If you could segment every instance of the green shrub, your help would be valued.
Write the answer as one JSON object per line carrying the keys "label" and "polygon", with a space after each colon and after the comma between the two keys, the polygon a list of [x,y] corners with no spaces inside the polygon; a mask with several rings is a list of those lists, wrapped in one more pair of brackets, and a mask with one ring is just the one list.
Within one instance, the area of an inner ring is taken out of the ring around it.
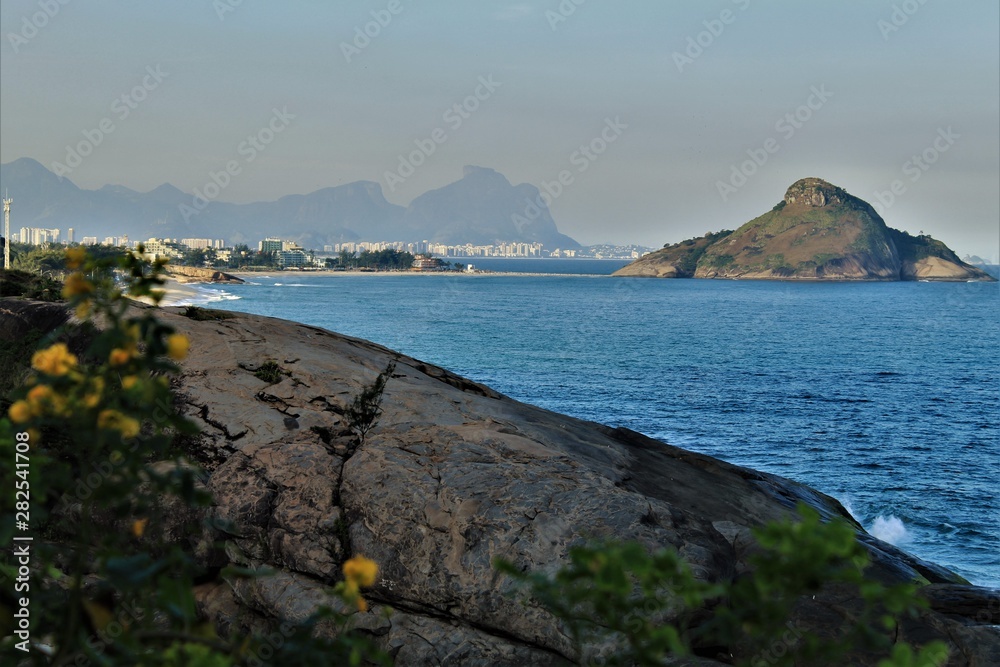
{"label": "green shrub", "polygon": [[289,373],[282,368],[273,360],[267,361],[260,365],[254,374],[257,378],[269,384],[274,384],[281,381],[282,377]]}
{"label": "green shrub", "polygon": [[[841,665],[850,649],[861,648],[886,654],[879,667],[942,664],[948,653],[942,642],[932,642],[915,653],[910,647],[893,646],[890,637],[898,618],[926,605],[916,594],[916,585],[885,586],[862,576],[869,561],[868,552],[855,537],[854,527],[841,520],[824,523],[813,509],[800,504],[798,519],[772,523],[754,531],[760,550],[751,559],[752,575],[725,582],[709,583],[696,579],[675,551],[663,550],[651,553],[637,543],[604,542],[570,549],[570,563],[552,576],[522,572],[511,563],[499,560],[496,567],[527,587],[530,597],[564,623],[581,657],[593,659],[601,646],[614,647],[609,655],[598,656],[604,664],[653,666],[668,664],[672,656],[728,654],[736,665]],[[833,585],[847,585],[864,602],[861,612],[826,640],[793,625],[793,608],[800,600]]]}

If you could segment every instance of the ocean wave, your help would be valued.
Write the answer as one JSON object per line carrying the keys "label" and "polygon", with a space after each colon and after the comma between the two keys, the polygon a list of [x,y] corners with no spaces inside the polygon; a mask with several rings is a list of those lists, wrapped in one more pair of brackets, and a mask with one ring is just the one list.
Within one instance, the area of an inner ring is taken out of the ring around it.
{"label": "ocean wave", "polygon": [[909,540],[910,536],[908,529],[902,520],[894,515],[890,514],[886,516],[882,515],[876,516],[868,531],[871,535],[883,541],[896,546]]}
{"label": "ocean wave", "polygon": [[[910,540],[911,536],[903,520],[893,514],[878,514],[866,528],[867,532],[878,539],[893,545],[897,546]],[[852,503],[850,497],[840,499],[841,504],[858,523],[864,524]]]}
{"label": "ocean wave", "polygon": [[168,305],[175,306],[199,306],[222,301],[239,300],[243,298],[230,293],[224,290],[204,287],[195,287],[193,292],[180,296],[176,300],[172,300]]}

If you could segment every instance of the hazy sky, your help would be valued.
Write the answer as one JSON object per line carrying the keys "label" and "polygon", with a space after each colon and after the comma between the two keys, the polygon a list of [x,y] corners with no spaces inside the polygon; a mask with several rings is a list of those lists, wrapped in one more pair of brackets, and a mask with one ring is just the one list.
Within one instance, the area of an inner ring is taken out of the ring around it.
{"label": "hazy sky", "polygon": [[[533,2],[381,0],[366,2],[227,0],[151,2],[3,0],[0,11],[0,161],[32,156],[47,166],[77,164],[67,176],[82,188],[118,183],[144,192],[167,181],[190,193],[233,160],[240,168],[217,199],[242,203],[362,180],[380,181],[389,201],[404,205],[421,193],[459,179],[463,164],[493,167],[514,183],[551,184],[565,170],[570,176],[550,208],[560,230],[587,244],[607,241],[655,246],[742,223],[774,206],[790,183],[805,176],[823,177],[878,206],[888,225],[933,234],[961,253],[1000,254],[1000,4],[993,0],[796,1],[716,0],[708,2],[577,0],[538,0]],[[95,144],[79,161],[67,155],[67,145]],[[419,141],[432,155],[410,158]],[[401,157],[420,166],[398,172]]]}

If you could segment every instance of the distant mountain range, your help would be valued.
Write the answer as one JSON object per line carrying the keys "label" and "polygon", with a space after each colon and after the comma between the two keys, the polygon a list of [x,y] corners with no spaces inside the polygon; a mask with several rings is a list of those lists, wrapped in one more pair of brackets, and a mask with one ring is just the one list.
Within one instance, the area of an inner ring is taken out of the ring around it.
{"label": "distant mountain range", "polygon": [[33,159],[22,158],[0,166],[0,191],[7,191],[13,200],[11,228],[36,227],[66,229],[73,226],[77,241],[84,236],[106,237],[126,234],[133,240],[152,238],[224,238],[226,242],[254,244],[266,236],[278,236],[311,247],[349,241],[429,241],[448,244],[491,244],[501,242],[541,242],[548,250],[580,248],[574,239],[559,232],[536,187],[529,184],[512,185],[503,175],[491,169],[467,165],[460,180],[417,197],[406,208],[386,201],[380,183],[363,181],[323,189],[304,195],[288,195],[275,201],[235,204],[199,199],[167,183],[143,194],[122,186],[107,185],[97,190],[82,190],[65,177],[61,178]]}
{"label": "distant mountain range", "polygon": [[791,184],[781,201],[769,211],[732,231],[725,230],[664,247],[620,269],[615,275],[679,278],[780,279],[807,280],[995,280],[990,275],[964,262],[943,243],[925,235],[916,236],[888,227],[870,204],[819,178],[806,178]]}

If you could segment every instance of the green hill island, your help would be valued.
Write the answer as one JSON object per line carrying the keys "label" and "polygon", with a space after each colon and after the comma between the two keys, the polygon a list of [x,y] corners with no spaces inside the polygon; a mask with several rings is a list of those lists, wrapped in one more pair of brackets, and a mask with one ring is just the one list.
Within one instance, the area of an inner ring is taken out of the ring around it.
{"label": "green hill island", "polygon": [[863,281],[931,280],[940,281],[995,281],[989,274],[964,262],[944,244],[926,235],[916,236],[888,227],[871,205],[838,187],[818,178],[806,178],[791,184],[782,200],[770,211],[731,231],[726,230],[667,246],[643,257],[617,271],[614,275],[643,277]]}

